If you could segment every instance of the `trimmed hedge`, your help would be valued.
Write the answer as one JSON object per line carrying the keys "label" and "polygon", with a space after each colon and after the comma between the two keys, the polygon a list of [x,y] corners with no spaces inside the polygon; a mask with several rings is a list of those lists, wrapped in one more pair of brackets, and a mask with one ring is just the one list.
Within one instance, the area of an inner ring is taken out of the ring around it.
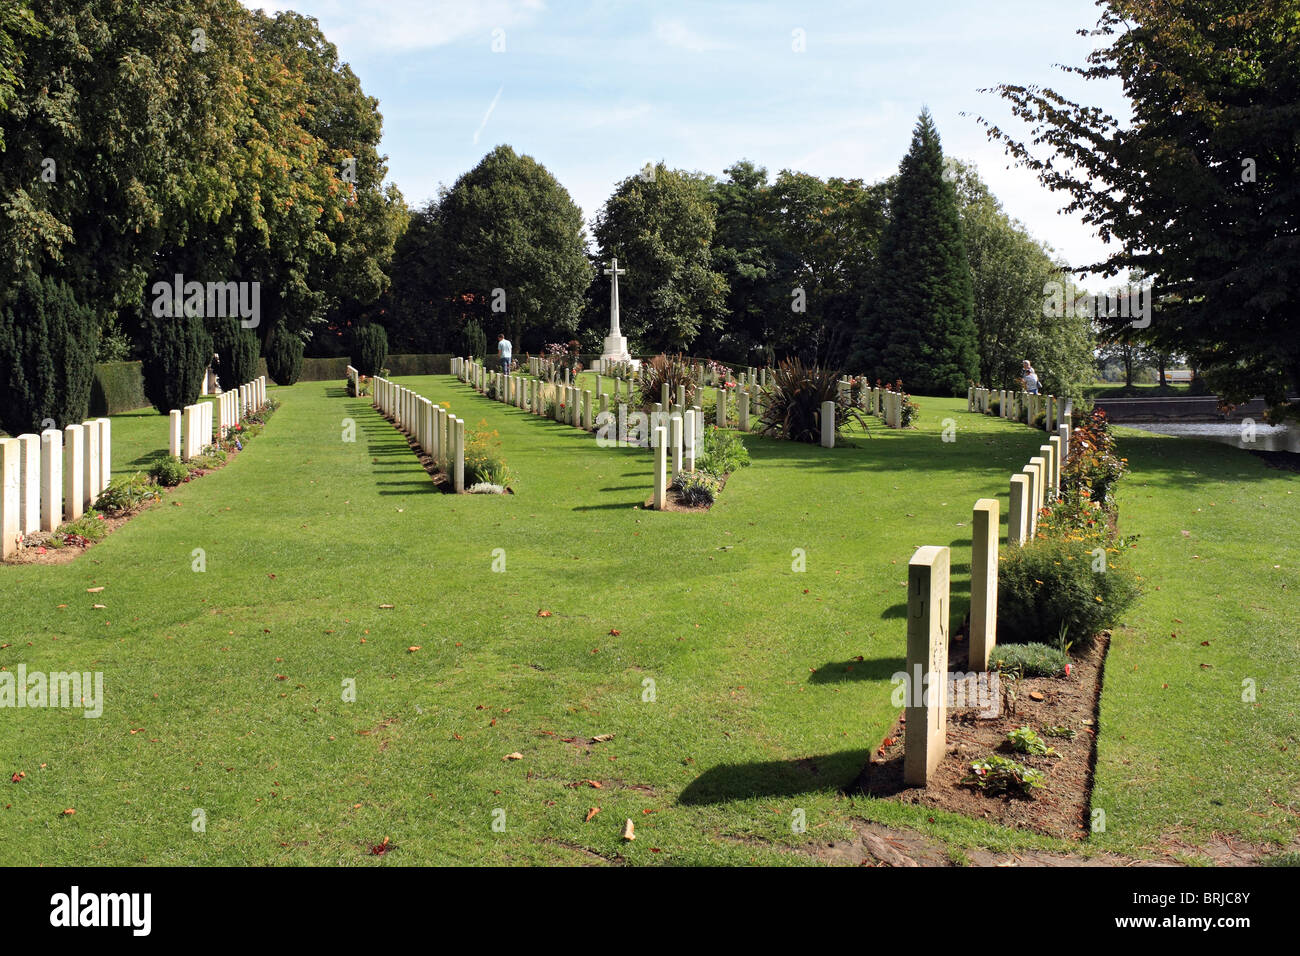
{"label": "trimmed hedge", "polygon": [[[94,417],[107,416],[149,407],[150,403],[145,395],[141,361],[101,363],[96,365],[90,395],[89,414]],[[394,375],[450,374],[451,354],[423,354],[390,355],[388,359]],[[346,379],[346,368],[350,363],[347,357],[333,358],[302,358],[302,372],[297,381],[328,381]],[[268,374],[264,357],[259,363],[259,376]]]}
{"label": "trimmed hedge", "polygon": [[450,374],[452,356],[448,354],[390,354],[387,358],[386,365],[391,376],[423,375],[430,374]]}
{"label": "trimmed hedge", "polygon": [[91,388],[89,412],[91,416],[102,417],[148,407],[150,403],[144,392],[144,384],[141,361],[101,363],[96,365]]}

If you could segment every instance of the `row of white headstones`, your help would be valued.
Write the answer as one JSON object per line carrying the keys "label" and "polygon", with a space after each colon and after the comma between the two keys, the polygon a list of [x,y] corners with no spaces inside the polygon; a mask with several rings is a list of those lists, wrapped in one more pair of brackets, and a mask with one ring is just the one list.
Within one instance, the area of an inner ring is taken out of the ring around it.
{"label": "row of white headstones", "polygon": [[[446,409],[412,390],[376,375],[373,379],[373,405],[394,423],[399,430],[417,442],[421,450],[432,458],[439,469],[449,475],[456,493],[465,491],[465,423]],[[356,384],[359,376],[355,368],[348,366],[348,375]]]}
{"label": "row of white headstones", "polygon": [[[620,379],[612,378],[614,405],[611,409],[611,395],[604,392],[604,376],[597,374],[595,392],[572,385],[566,368],[553,384],[527,375],[490,370],[472,358],[453,358],[451,373],[487,396],[539,416],[549,414],[555,421],[595,433],[601,446],[651,448],[656,454],[653,500],[655,509],[665,509],[670,480],[683,472],[694,472],[703,446],[705,422],[702,406],[686,406],[686,386],[681,384],[673,397],[667,383],[661,384],[661,401],[653,405],[649,413],[631,409],[633,381],[625,379],[628,401],[621,401]],[[718,427],[726,427],[726,388],[718,388]],[[741,428],[748,428],[749,392],[741,392]],[[550,377],[541,360],[530,360],[528,367]]]}
{"label": "row of white headstones", "polygon": [[201,402],[186,406],[181,410],[172,409],[169,414],[169,452],[172,456],[187,461],[197,456],[214,441],[214,404],[216,409],[217,440],[227,437],[231,430],[250,414],[262,410],[267,404],[267,385],[265,375],[233,389],[224,391],[216,396],[215,403]]}
{"label": "row of white headstones", "polygon": [[40,531],[54,531],[63,521],[74,521],[92,506],[111,479],[111,421],[105,417],[57,429],[46,429],[38,435],[30,433],[0,440],[0,558],[7,560],[15,554],[23,537]]}
{"label": "row of white headstones", "polygon": [[[905,710],[904,779],[908,785],[925,787],[946,753],[950,555],[949,546],[919,547],[909,562],[906,668],[910,689]],[[1039,513],[1059,495],[1062,467],[1069,452],[1072,402],[1061,403],[1054,397],[1007,392],[1002,400],[1002,408],[1019,401],[1029,407],[1031,428],[1041,402],[1035,401],[1046,397],[1047,427],[1057,430],[1021,472],[1011,476],[1007,547],[1019,547],[1035,537]],[[978,673],[986,672],[992,651],[996,645],[1000,512],[998,499],[983,498],[974,503],[972,522],[970,632],[968,638],[968,670]],[[974,388],[968,397],[970,412],[989,414],[988,390]]]}

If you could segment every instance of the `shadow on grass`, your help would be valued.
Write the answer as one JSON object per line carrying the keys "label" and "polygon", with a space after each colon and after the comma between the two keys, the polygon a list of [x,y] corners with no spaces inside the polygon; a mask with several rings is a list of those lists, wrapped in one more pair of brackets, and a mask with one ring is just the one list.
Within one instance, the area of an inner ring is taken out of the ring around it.
{"label": "shadow on grass", "polygon": [[578,512],[596,511],[605,510],[624,510],[633,508],[644,503],[644,499],[638,499],[619,503],[614,503],[598,505],[587,505],[575,506],[571,510]]}
{"label": "shadow on grass", "polygon": [[158,461],[169,457],[170,453],[170,448],[162,448],[147,452],[129,462],[128,465],[135,466],[148,466]]}
{"label": "shadow on grass", "polygon": [[689,806],[713,804],[756,798],[788,797],[800,794],[841,790],[853,783],[870,757],[870,750],[851,750],[831,754],[781,761],[721,765],[707,770],[687,786],[678,799],[678,804]]}
{"label": "shadow on grass", "polygon": [[866,681],[887,680],[905,668],[904,658],[876,658],[867,661],[856,659],[839,662],[827,662],[810,674],[808,682],[814,684],[831,684],[855,681]]}

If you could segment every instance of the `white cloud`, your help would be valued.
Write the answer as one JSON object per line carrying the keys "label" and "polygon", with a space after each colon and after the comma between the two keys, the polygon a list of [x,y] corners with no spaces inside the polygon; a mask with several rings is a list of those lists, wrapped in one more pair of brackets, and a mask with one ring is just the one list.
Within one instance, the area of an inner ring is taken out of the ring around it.
{"label": "white cloud", "polygon": [[657,39],[669,46],[695,53],[699,53],[725,49],[728,45],[718,40],[708,38],[690,29],[679,19],[657,19],[654,23],[654,32]]}
{"label": "white cloud", "polygon": [[292,9],[318,19],[327,37],[349,56],[358,51],[400,53],[440,47],[469,37],[480,36],[485,50],[490,49],[493,29],[506,30],[507,50],[509,42],[508,28],[527,25],[546,8],[543,0],[478,0],[470,4],[455,0],[313,0],[288,4],[242,0],[249,9],[264,8],[271,12]]}

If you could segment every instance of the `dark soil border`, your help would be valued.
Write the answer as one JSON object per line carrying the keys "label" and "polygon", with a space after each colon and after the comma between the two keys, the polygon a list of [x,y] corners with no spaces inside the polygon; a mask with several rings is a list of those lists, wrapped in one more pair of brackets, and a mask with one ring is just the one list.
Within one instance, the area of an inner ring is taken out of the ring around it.
{"label": "dark soil border", "polygon": [[[1024,678],[1020,683],[1014,716],[1001,706],[999,717],[982,717],[978,708],[949,708],[945,754],[929,785],[923,788],[903,784],[905,716],[901,715],[848,792],[952,812],[1010,827],[1029,830],[1059,838],[1085,840],[1091,829],[1091,797],[1096,767],[1096,735],[1106,656],[1111,634],[1102,633],[1087,652],[1072,657],[1070,676],[1055,678]],[[1029,797],[988,794],[964,782],[971,762],[995,752],[1045,773],[1045,783]],[[1008,732],[1022,726],[1032,727],[1059,756],[1049,757],[1010,753],[1003,742]],[[964,642],[950,647],[950,670],[966,671]],[[1063,726],[1077,731],[1073,739],[1046,736],[1043,729],[1049,726]]]}

